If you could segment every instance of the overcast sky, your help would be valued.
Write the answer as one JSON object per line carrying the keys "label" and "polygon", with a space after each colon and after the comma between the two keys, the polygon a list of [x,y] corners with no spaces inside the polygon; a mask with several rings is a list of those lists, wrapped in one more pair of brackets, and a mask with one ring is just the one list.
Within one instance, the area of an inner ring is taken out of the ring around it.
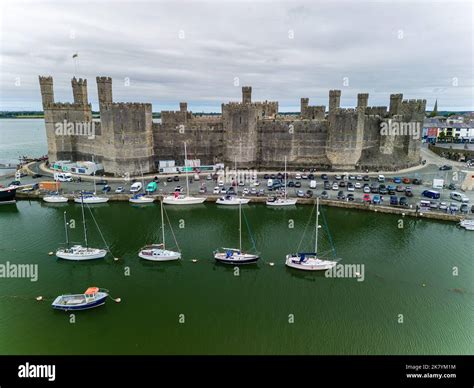
{"label": "overcast sky", "polygon": [[[328,105],[328,89],[342,89],[341,106],[355,106],[357,92],[369,92],[369,105],[388,105],[390,93],[402,92],[405,98],[425,98],[430,109],[437,97],[440,110],[473,110],[473,11],[471,2],[404,2],[272,1],[210,1],[206,2],[174,1],[3,1],[1,5],[0,68],[1,78],[0,110],[42,110],[38,75],[53,75],[55,100],[61,102],[72,101],[70,80],[74,74],[88,79],[89,101],[98,109],[95,76],[102,75],[112,76],[114,100],[128,102],[153,102],[153,111],[177,109],[180,101],[187,101],[191,111],[220,111],[221,102],[241,100],[241,85],[252,85],[254,100],[279,100],[281,111],[298,111],[300,97],[309,97],[311,105]],[[72,56],[78,52],[77,71]]]}

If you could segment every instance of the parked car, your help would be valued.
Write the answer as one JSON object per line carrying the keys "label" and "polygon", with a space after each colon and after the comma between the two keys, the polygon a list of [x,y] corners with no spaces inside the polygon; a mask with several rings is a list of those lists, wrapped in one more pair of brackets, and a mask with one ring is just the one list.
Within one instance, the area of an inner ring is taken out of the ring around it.
{"label": "parked car", "polygon": [[224,181],[220,180],[218,182],[218,186],[221,187],[225,186],[224,185]]}
{"label": "parked car", "polygon": [[220,187],[216,186],[215,188],[214,186],[213,193],[214,194],[220,194]]}
{"label": "parked car", "polygon": [[403,181],[402,180],[400,177],[394,177],[393,180],[394,183],[399,184]]}
{"label": "parked car", "polygon": [[349,175],[348,179],[349,177],[349,180],[354,180],[357,178],[353,175]]}
{"label": "parked car", "polygon": [[311,198],[313,195],[313,191],[308,189],[306,192],[306,196],[307,198]]}
{"label": "parked car", "polygon": [[315,178],[314,174],[308,174],[308,180],[314,180]]}
{"label": "parked car", "polygon": [[184,190],[184,188],[182,186],[178,185],[179,186],[176,186],[174,190],[176,192],[180,192],[181,194]]}
{"label": "parked car", "polygon": [[212,180],[212,175],[211,174],[207,174],[206,179],[207,180]]}
{"label": "parked car", "polygon": [[388,194],[388,190],[384,185],[382,188],[382,184],[379,188],[379,193],[382,195],[386,195]]}
{"label": "parked car", "polygon": [[454,192],[454,191],[450,193],[450,198],[457,201],[464,203],[465,203],[469,202],[469,198],[463,194],[458,192]]}
{"label": "parked car", "polygon": [[111,191],[111,187],[108,185],[104,185],[102,189],[103,192],[106,193],[107,193]]}
{"label": "parked car", "polygon": [[399,201],[399,205],[401,206],[408,207],[408,201],[406,197],[402,196],[403,197],[400,197]]}
{"label": "parked car", "polygon": [[454,213],[458,211],[459,209],[457,205],[458,204],[452,203],[451,202],[448,210],[452,213]]}
{"label": "parked car", "polygon": [[297,173],[295,176],[296,181],[297,180],[300,180],[301,178],[301,174]]}
{"label": "parked car", "polygon": [[294,187],[295,185],[296,184],[292,181],[290,181],[287,183],[288,187]]}
{"label": "parked car", "polygon": [[328,180],[328,175],[326,174],[322,174],[321,177],[321,179],[325,181]]}
{"label": "parked car", "polygon": [[415,178],[412,180],[412,184],[419,185],[423,184],[422,183],[422,180],[417,178]]}
{"label": "parked car", "polygon": [[413,193],[411,189],[412,188],[406,187],[405,191],[405,195],[408,197],[413,197]]}
{"label": "parked car", "polygon": [[372,199],[372,203],[375,204],[380,204],[381,200],[380,195],[374,195]]}
{"label": "parked car", "polygon": [[257,191],[257,196],[264,196],[265,194],[265,190],[263,189],[259,189],[258,193]]}
{"label": "parked car", "polygon": [[396,191],[399,192],[403,192],[405,191],[405,187],[403,185],[399,185],[396,187]]}
{"label": "parked car", "polygon": [[140,182],[134,182],[130,187],[130,193],[134,194],[137,193],[142,190],[142,183]]}
{"label": "parked car", "polygon": [[178,182],[180,180],[179,175],[178,177],[177,175],[173,177],[173,181]]}
{"label": "parked car", "polygon": [[339,184],[336,182],[335,181],[332,185],[332,190],[339,190]]}
{"label": "parked car", "polygon": [[301,178],[306,180],[307,178],[308,180],[308,175],[307,174],[303,174],[302,173]]}
{"label": "parked car", "polygon": [[355,189],[361,189],[362,186],[360,182],[356,182],[354,185]]}
{"label": "parked car", "polygon": [[439,203],[435,201],[430,201],[430,209],[438,209],[439,207]]}
{"label": "parked car", "polygon": [[246,195],[247,195],[251,192],[250,191],[248,188],[244,188],[243,190],[243,194]]}
{"label": "parked car", "polygon": [[371,199],[370,194],[364,194],[363,199],[364,202],[369,203],[371,202]]}
{"label": "parked car", "polygon": [[323,186],[325,190],[329,190],[331,189],[331,185],[329,181],[325,180],[327,181],[324,181]]}
{"label": "parked car", "polygon": [[303,198],[305,195],[305,194],[302,190],[298,190],[297,193],[297,197]]}
{"label": "parked car", "polygon": [[403,183],[406,184],[410,184],[411,182],[410,178],[406,177],[405,176],[402,180]]}
{"label": "parked car", "polygon": [[393,195],[391,196],[390,197],[390,205],[398,205],[399,203],[397,196]]}
{"label": "parked car", "polygon": [[363,192],[367,194],[371,192],[370,188],[368,185],[363,187]]}
{"label": "parked car", "polygon": [[346,182],[344,181],[340,181],[339,183],[339,187],[346,187]]}
{"label": "parked car", "polygon": [[329,193],[328,195],[327,191],[324,191],[322,192],[320,197],[323,199],[329,199]]}
{"label": "parked car", "polygon": [[387,188],[388,194],[391,195],[395,195],[396,187],[392,185],[388,185]]}
{"label": "parked car", "polygon": [[440,193],[436,191],[432,190],[425,190],[422,192],[422,196],[429,198],[435,199],[439,199],[440,197]]}
{"label": "parked car", "polygon": [[354,184],[351,182],[350,181],[347,185],[347,189],[349,192],[353,192],[355,191]]}
{"label": "parked car", "polygon": [[466,214],[470,211],[469,210],[468,204],[464,203],[462,204],[461,204],[460,208],[460,212]]}
{"label": "parked car", "polygon": [[295,187],[296,188],[300,188],[301,187],[301,183],[302,182],[299,181],[295,182],[294,188]]}
{"label": "parked car", "polygon": [[257,193],[257,189],[254,187],[250,189],[250,194],[252,195],[256,195]]}
{"label": "parked car", "polygon": [[452,166],[448,165],[444,165],[440,167],[439,166],[439,170],[444,171],[453,169],[452,168]]}
{"label": "parked car", "polygon": [[377,177],[378,182],[382,183],[385,182],[385,178],[384,175],[378,175],[378,179]]}
{"label": "parked car", "polygon": [[344,192],[342,190],[338,192],[337,197],[338,200],[344,200],[345,198]]}
{"label": "parked car", "polygon": [[336,181],[337,180],[341,180],[342,179],[341,175],[337,174],[335,176]]}
{"label": "parked car", "polygon": [[376,183],[372,183],[374,184],[371,184],[370,188],[370,192],[373,193],[379,193],[379,185]]}
{"label": "parked car", "polygon": [[275,174],[271,174],[270,177],[270,179],[273,179],[271,180],[276,179],[276,175]]}
{"label": "parked car", "polygon": [[370,181],[370,177],[368,175],[364,175],[363,177],[363,181]]}
{"label": "parked car", "polygon": [[439,209],[442,210],[447,211],[448,209],[448,204],[445,202],[440,202]]}
{"label": "parked car", "polygon": [[360,181],[364,179],[363,178],[362,175],[357,175],[356,178],[356,180]]}
{"label": "parked car", "polygon": [[355,200],[354,195],[355,194],[349,193],[347,196],[347,201],[353,201]]}
{"label": "parked car", "polygon": [[169,182],[173,182],[173,181],[172,177],[167,177],[166,181]]}
{"label": "parked car", "polygon": [[122,186],[120,186],[116,188],[115,193],[125,193],[125,188]]}
{"label": "parked car", "polygon": [[199,194],[200,193],[202,194],[207,193],[207,187],[205,186],[201,186],[199,190]]}

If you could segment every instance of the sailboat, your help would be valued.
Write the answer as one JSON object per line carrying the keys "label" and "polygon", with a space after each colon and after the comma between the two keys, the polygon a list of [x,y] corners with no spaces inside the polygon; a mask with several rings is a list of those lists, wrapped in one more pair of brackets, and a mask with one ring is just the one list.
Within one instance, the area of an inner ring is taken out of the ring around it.
{"label": "sailboat", "polygon": [[105,257],[108,251],[104,249],[94,248],[88,247],[87,229],[84,211],[84,201],[82,201],[82,213],[84,233],[85,246],[77,244],[70,247],[68,232],[68,226],[66,212],[64,212],[64,223],[66,235],[66,247],[57,249],[56,253],[56,257],[67,260],[80,261],[86,260],[99,259]]}
{"label": "sailboat", "polygon": [[179,192],[175,192],[174,195],[171,195],[164,198],[163,201],[165,204],[178,205],[184,205],[201,204],[207,199],[202,197],[193,197],[189,195],[189,182],[188,177],[187,156],[186,143],[184,142],[185,163],[184,165],[186,184],[186,195],[180,194]]}
{"label": "sailboat", "polygon": [[[94,168],[93,178],[94,186],[94,192],[92,193],[86,193],[82,190],[81,193],[78,197],[74,198],[74,202],[76,203],[95,204],[105,203],[109,201],[109,198],[96,195],[96,173]],[[91,160],[94,162],[94,159]]]}
{"label": "sailboat", "polygon": [[[152,203],[154,202],[154,198],[150,196],[146,196],[145,194],[141,193],[140,194],[136,194],[132,196],[129,200],[130,203],[137,204],[147,204]],[[143,174],[140,164],[140,170],[142,178],[142,186],[143,190],[145,190],[145,186]]]}
{"label": "sailboat", "polygon": [[256,254],[242,252],[242,208],[240,203],[239,205],[239,248],[221,248],[214,251],[214,257],[217,262],[236,265],[241,264],[249,264],[256,263],[260,257]]}
{"label": "sailboat", "polygon": [[289,267],[301,270],[312,271],[325,270],[333,268],[337,263],[336,261],[326,260],[321,259],[318,253],[318,229],[320,228],[319,221],[319,198],[317,198],[316,207],[316,213],[315,236],[315,245],[314,252],[308,253],[304,253],[288,254],[286,257],[286,265]]}
{"label": "sailboat", "polygon": [[[247,204],[251,201],[250,200],[249,198],[242,198],[235,195],[224,195],[216,200],[216,204],[223,205],[234,205]],[[235,181],[237,181],[237,166],[236,157],[234,162],[235,176]]]}
{"label": "sailboat", "polygon": [[285,155],[285,167],[284,180],[285,184],[284,185],[284,196],[283,198],[279,197],[271,197],[267,199],[266,204],[268,206],[292,206],[296,204],[297,200],[298,199],[295,199],[287,198],[287,158]]}
{"label": "sailboat", "polygon": [[66,203],[68,202],[68,198],[64,196],[59,194],[59,185],[57,181],[56,183],[56,192],[50,195],[43,197],[43,201],[47,202],[48,203]]}
{"label": "sailboat", "polygon": [[164,200],[160,201],[161,207],[161,218],[162,240],[162,244],[156,244],[148,245],[142,248],[138,254],[139,257],[146,260],[155,261],[168,261],[177,260],[181,258],[181,253],[173,251],[166,249],[165,242],[164,216],[163,201]]}

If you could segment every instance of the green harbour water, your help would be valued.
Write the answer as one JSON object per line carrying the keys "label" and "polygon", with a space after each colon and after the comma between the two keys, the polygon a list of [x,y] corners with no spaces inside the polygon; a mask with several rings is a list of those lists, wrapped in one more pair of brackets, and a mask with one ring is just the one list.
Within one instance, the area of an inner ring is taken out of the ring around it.
{"label": "green harbour water", "polygon": [[[239,276],[235,276],[234,267],[216,264],[212,257],[213,249],[223,246],[238,246],[238,210],[207,203],[186,208],[165,207],[183,254],[183,260],[176,263],[152,263],[138,258],[137,252],[144,244],[158,241],[160,237],[160,209],[159,204],[136,206],[125,203],[112,203],[90,207],[118,263],[113,261],[112,256],[92,262],[66,262],[47,255],[64,242],[63,211],[76,221],[76,229],[71,230],[71,240],[82,242],[80,205],[50,205],[35,201],[20,201],[15,205],[0,206],[0,262],[39,264],[39,277],[37,283],[26,279],[0,279],[0,354],[473,354],[473,263],[474,241],[472,233],[450,223],[405,217],[403,229],[398,228],[399,216],[322,207],[342,264],[365,264],[365,279],[328,279],[321,273],[303,273],[284,266],[285,255],[296,250],[311,211],[311,205],[284,209],[270,209],[261,204],[247,205],[245,212],[263,259],[257,265],[241,267]],[[80,293],[92,285],[109,289],[113,297],[121,297],[121,304],[110,300],[101,308],[75,313],[75,323],[70,323],[70,313],[55,311],[50,306],[52,298],[63,293]],[[100,247],[101,239],[89,215],[88,221],[91,244]],[[307,244],[301,248],[310,249],[311,225],[307,233]],[[251,245],[247,231],[242,237],[246,248]],[[322,237],[322,250],[329,249],[327,238]],[[39,294],[48,300],[41,302],[34,300]],[[453,276],[453,267],[458,267],[458,276]]]}

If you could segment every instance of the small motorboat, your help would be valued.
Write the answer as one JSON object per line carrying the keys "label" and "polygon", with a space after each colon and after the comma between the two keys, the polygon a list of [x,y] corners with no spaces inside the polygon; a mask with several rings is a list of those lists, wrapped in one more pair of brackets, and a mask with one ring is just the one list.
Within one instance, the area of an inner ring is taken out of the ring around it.
{"label": "small motorboat", "polygon": [[134,194],[129,200],[130,203],[137,204],[146,204],[153,203],[155,198],[147,196],[143,194]]}
{"label": "small motorboat", "polygon": [[255,254],[247,253],[242,252],[240,249],[230,248],[222,248],[219,250],[214,251],[214,257],[216,261],[221,263],[237,265],[242,264],[251,264],[255,263],[259,260],[259,256]]}
{"label": "small motorboat", "polygon": [[231,205],[248,204],[251,200],[246,198],[241,198],[234,196],[230,195],[226,195],[216,200],[216,204],[225,205]]}
{"label": "small motorboat", "polygon": [[266,204],[268,206],[292,206],[296,205],[298,199],[286,198],[271,197],[267,199]]}
{"label": "small motorboat", "polygon": [[52,308],[66,311],[79,310],[84,310],[100,306],[105,304],[106,300],[109,295],[107,291],[96,287],[90,287],[82,294],[72,294],[60,295],[52,302]]}
{"label": "small motorboat", "polygon": [[467,219],[460,221],[459,225],[467,230],[474,230],[474,219]]}

